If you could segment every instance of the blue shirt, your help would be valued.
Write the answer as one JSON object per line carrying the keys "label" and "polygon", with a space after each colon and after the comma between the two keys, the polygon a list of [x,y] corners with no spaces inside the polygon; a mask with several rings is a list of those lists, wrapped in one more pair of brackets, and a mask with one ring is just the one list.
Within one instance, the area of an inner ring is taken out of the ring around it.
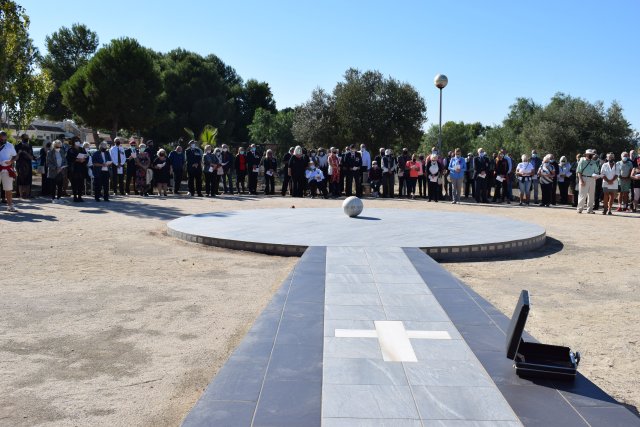
{"label": "blue shirt", "polygon": [[[466,160],[461,157],[452,157],[449,162],[448,168],[450,172],[450,178],[455,179],[463,178],[466,170]],[[456,166],[460,166],[460,171],[456,171]]]}

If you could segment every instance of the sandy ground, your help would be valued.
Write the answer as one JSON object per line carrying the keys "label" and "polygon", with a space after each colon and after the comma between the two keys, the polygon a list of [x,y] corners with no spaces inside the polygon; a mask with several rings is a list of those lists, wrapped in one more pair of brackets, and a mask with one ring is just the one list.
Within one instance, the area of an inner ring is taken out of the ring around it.
{"label": "sandy ground", "polygon": [[[220,210],[284,207],[339,207],[341,201],[243,197],[211,199],[163,198],[115,197],[110,204],[96,203],[52,205],[41,199],[18,204],[19,214],[0,213],[1,256],[5,266],[0,285],[0,425],[177,426],[296,262],[294,259],[223,250],[179,241],[166,235],[166,222],[182,215]],[[640,248],[632,243],[638,215],[577,215],[572,209],[438,204],[404,200],[367,201],[365,206],[466,211],[525,220],[545,226],[551,243],[537,252],[512,260],[445,264],[448,268],[510,317],[521,289],[529,289],[534,300],[528,330],[543,342],[567,345],[582,352],[581,371],[612,395],[633,406],[640,406],[640,366],[636,363],[640,356],[640,298],[632,268],[640,255]]]}

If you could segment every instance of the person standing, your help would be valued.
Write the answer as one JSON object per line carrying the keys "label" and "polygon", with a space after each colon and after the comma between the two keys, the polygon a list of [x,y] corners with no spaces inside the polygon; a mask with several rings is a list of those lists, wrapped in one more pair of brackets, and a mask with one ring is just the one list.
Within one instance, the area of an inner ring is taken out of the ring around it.
{"label": "person standing", "polygon": [[50,191],[51,187],[50,181],[47,175],[48,169],[47,160],[46,162],[48,152],[52,149],[52,142],[46,142],[41,150],[38,161],[39,163],[39,169],[41,177],[41,190],[40,195],[43,197],[50,195]]}
{"label": "person standing", "polygon": [[571,170],[570,168],[571,174],[570,181],[571,181],[570,185],[572,189],[573,200],[572,201],[572,207],[577,208],[579,195],[579,181],[577,175],[577,166],[582,156],[581,152],[576,155],[576,161],[571,163]]}
{"label": "person standing", "polygon": [[619,165],[615,163],[615,155],[612,153],[608,153],[606,159],[607,160],[601,167],[600,173],[603,180],[602,188],[603,192],[603,215],[612,215],[612,210],[613,204],[618,188],[618,178],[620,175]]}
{"label": "person standing", "polygon": [[633,168],[633,164],[629,156],[629,152],[623,152],[621,155],[621,160],[617,164],[619,171],[618,183],[620,192],[619,193],[618,199],[619,207],[615,210],[619,212],[629,210],[629,194],[631,190],[631,172]]}
{"label": "person standing", "polygon": [[345,163],[345,168],[347,172],[347,178],[345,194],[348,197],[352,195],[353,185],[355,183],[356,196],[360,198],[362,197],[362,158],[360,152],[355,150],[355,144],[351,144],[347,149],[344,159]]}
{"label": "person standing", "polygon": [[59,140],[55,140],[53,144],[54,149],[48,153],[47,161],[48,165],[48,174],[53,183],[52,194],[52,202],[55,203],[56,199],[60,200],[63,195],[63,186],[64,178],[67,173],[67,169],[68,165],[66,156],[62,150],[62,142]]}
{"label": "person standing", "polygon": [[409,160],[405,166],[405,170],[407,174],[407,179],[406,183],[407,187],[407,196],[411,198],[411,199],[415,199],[416,186],[418,177],[422,172],[422,165],[418,158],[417,154],[413,154],[411,160]]}
{"label": "person standing", "polygon": [[137,190],[135,186],[136,164],[137,150],[136,146],[137,144],[135,138],[131,138],[129,141],[129,148],[125,149],[126,167],[125,195],[130,195],[130,188],[132,180],[134,184],[134,194],[137,194]]}
{"label": "person standing", "polygon": [[289,162],[293,154],[295,147],[290,147],[289,151],[284,154],[282,161],[282,171],[283,181],[281,190],[281,194],[283,197],[286,196],[288,190],[290,195],[292,195],[291,182],[291,178],[288,173],[289,166]]}
{"label": "person standing", "polygon": [[6,198],[9,212],[17,212],[13,204],[13,183],[16,176],[13,166],[17,154],[14,145],[8,142],[6,132],[0,130],[0,183],[2,187],[4,198]]}
{"label": "person standing", "polygon": [[535,172],[533,168],[533,164],[529,160],[528,156],[524,153],[521,157],[521,162],[516,167],[516,171],[515,171],[518,182],[520,194],[520,200],[519,205],[522,206],[525,202],[528,206],[530,203],[530,188],[532,177]]}
{"label": "person standing", "polygon": [[109,151],[110,156],[113,162],[111,166],[112,172],[112,185],[113,195],[117,195],[119,189],[120,195],[125,195],[124,180],[124,169],[126,162],[126,155],[124,149],[121,145],[121,138],[115,138],[114,145]]}
{"label": "person standing", "polygon": [[288,168],[288,173],[292,181],[292,197],[302,198],[304,194],[306,175],[306,171],[308,164],[303,155],[302,147],[297,145],[294,149],[294,155],[290,158]]}
{"label": "person standing", "polygon": [[[183,152],[183,148],[178,144],[175,149],[170,152],[168,158],[171,168],[171,172],[173,175],[174,182],[174,186],[173,191],[174,195],[179,195],[181,188],[181,183],[183,179],[184,170],[185,162],[185,157]],[[135,171],[135,161],[133,170]]]}
{"label": "person standing", "polygon": [[99,203],[102,196],[105,202],[109,202],[109,188],[110,174],[109,172],[112,161],[109,153],[107,149],[107,143],[103,140],[99,146],[99,151],[95,152],[92,157],[94,180],[94,200]]}
{"label": "person standing", "polygon": [[482,148],[478,148],[478,157],[474,157],[474,168],[473,166],[474,173],[475,195],[475,199],[477,203],[488,203],[488,182],[490,170],[490,160],[487,158],[486,153]]}
{"label": "person standing", "polygon": [[219,193],[221,177],[225,174],[222,165],[222,151],[220,147],[216,147],[213,152],[213,164],[214,170],[213,181],[212,196],[219,196]]}
{"label": "person standing", "polygon": [[552,199],[553,180],[555,175],[555,170],[551,162],[551,155],[547,154],[543,159],[540,167],[537,172],[539,179],[541,187],[542,196],[542,200],[539,206],[549,207],[551,203]]}
{"label": "person standing", "polygon": [[599,174],[600,170],[597,163],[594,158],[595,154],[595,150],[589,149],[585,153],[585,157],[581,158],[578,164],[576,171],[579,182],[579,194],[577,210],[578,213],[582,213],[585,207],[587,208],[587,212],[594,215],[595,195],[595,181]]}
{"label": "person standing", "polygon": [[141,196],[145,197],[149,195],[148,192],[150,181],[148,178],[148,171],[151,165],[151,161],[149,153],[146,152],[146,148],[147,148],[145,144],[141,144],[139,148],[139,153],[135,159],[136,163],[136,181],[135,186]]}
{"label": "person standing", "polygon": [[451,194],[452,200],[452,204],[460,203],[463,182],[466,172],[466,160],[461,155],[461,148],[456,148],[454,152],[454,156],[450,159],[448,167],[452,190]]}
{"label": "person standing", "polygon": [[225,194],[234,194],[233,189],[233,180],[232,178],[234,165],[235,161],[234,156],[229,150],[228,144],[223,144],[222,147],[221,162],[220,167],[221,165],[223,173],[221,176],[223,184],[223,190]]}
{"label": "person standing", "polygon": [[398,186],[399,184],[398,193],[398,197],[401,198],[407,195],[406,179],[408,175],[406,172],[406,164],[410,159],[407,148],[403,148],[402,153],[397,160],[397,164]]}
{"label": "person standing", "polygon": [[265,187],[265,195],[275,195],[275,176],[277,172],[277,161],[273,155],[273,151],[269,148],[266,152],[265,156],[262,160],[262,166],[264,171]]}
{"label": "person standing", "polygon": [[474,179],[474,160],[473,153],[469,152],[465,160],[466,168],[465,175],[465,179],[464,196],[466,200],[471,196],[473,197],[475,192]]}
{"label": "person standing", "polygon": [[638,211],[638,206],[640,203],[640,158],[636,158],[635,167],[633,168],[630,176],[631,180],[631,184],[633,192],[632,203],[631,208],[634,213]]}
{"label": "person standing", "polygon": [[494,203],[501,199],[502,204],[506,200],[509,204],[510,202],[508,199],[508,174],[509,168],[508,163],[504,156],[504,152],[499,152],[496,160],[495,161],[495,189],[493,199]]}
{"label": "person standing", "polygon": [[247,158],[244,147],[239,147],[238,151],[235,157],[235,162],[234,167],[236,174],[236,185],[237,193],[241,193],[240,189],[242,186],[242,193],[245,193],[245,177],[246,179],[248,165],[247,164]]}
{"label": "person standing", "polygon": [[251,144],[247,156],[248,185],[249,193],[252,195],[257,195],[257,187],[259,171],[260,163],[260,156],[256,153],[257,149],[256,144]]}
{"label": "person standing", "polygon": [[215,156],[214,156],[211,145],[206,145],[203,160],[204,165],[205,189],[205,197],[211,197],[212,195],[213,178],[216,172],[215,170],[214,161]]}
{"label": "person standing", "polygon": [[73,202],[83,202],[82,196],[84,191],[84,186],[88,173],[87,167],[88,153],[85,151],[79,138],[74,138],[74,146],[69,149],[67,153],[67,159],[73,196]]}
{"label": "person standing", "polygon": [[32,175],[33,150],[30,144],[28,135],[26,133],[21,135],[21,142],[14,147],[17,154],[15,165],[17,176],[18,196],[22,199],[26,199],[31,197]]}
{"label": "person standing", "polygon": [[513,193],[514,167],[514,163],[508,152],[504,149],[501,150],[504,155],[504,159],[508,162],[507,183],[507,192],[506,196],[509,204],[513,199]]}
{"label": "person standing", "polygon": [[531,190],[534,194],[534,203],[537,204],[539,203],[539,199],[538,195],[539,189],[539,177],[537,174],[542,162],[538,155],[535,149],[531,153],[531,157],[530,162],[532,163],[533,169],[536,173],[532,177],[531,186]]}
{"label": "person standing", "polygon": [[393,152],[390,148],[385,150],[385,155],[382,159],[382,174],[383,196],[385,198],[394,198],[395,173],[397,167],[396,160],[393,156]]}
{"label": "person standing", "polygon": [[[595,211],[599,210],[600,202],[603,198],[603,192],[602,188],[603,182],[603,178],[601,174],[598,174],[595,183],[594,209]],[[605,153],[601,153],[599,157],[596,152],[594,156],[594,160],[597,164],[598,171],[600,171],[602,167],[606,162],[606,157]]]}
{"label": "person standing", "polygon": [[328,170],[329,190],[333,198],[338,198],[340,195],[339,184],[340,186],[340,161],[338,155],[338,151],[335,147],[331,147],[330,152],[328,159]]}
{"label": "person standing", "polygon": [[567,160],[566,156],[562,156],[558,164],[557,184],[559,189],[560,195],[560,204],[568,204],[568,191],[570,183],[570,178],[572,174],[571,169],[571,164]]}
{"label": "person standing", "polygon": [[444,168],[438,160],[438,154],[432,154],[426,166],[426,171],[428,178],[428,202],[434,201],[437,203],[442,196],[442,191],[439,185],[439,180],[442,175]]}
{"label": "person standing", "polygon": [[370,152],[367,149],[365,144],[360,144],[360,153],[362,160],[361,172],[362,172],[361,182],[368,182],[368,171],[370,170],[372,161]]}
{"label": "person standing", "polygon": [[558,176],[559,166],[553,154],[550,154],[551,158],[550,159],[550,163],[553,168],[555,172],[553,178],[552,188],[551,193],[551,205],[556,205],[557,194],[558,184]]}
{"label": "person standing", "polygon": [[[186,151],[186,158],[188,178],[189,196],[195,196],[197,191],[197,197],[203,197],[202,190],[202,171],[203,151],[198,147],[198,143],[194,140],[190,140],[189,147]],[[153,160],[153,154],[149,153],[151,160]]]}
{"label": "person standing", "polygon": [[156,159],[153,161],[154,177],[155,183],[157,187],[158,191],[158,196],[167,196],[167,189],[170,182],[170,175],[171,167],[166,154],[165,150],[161,148],[158,150]]}

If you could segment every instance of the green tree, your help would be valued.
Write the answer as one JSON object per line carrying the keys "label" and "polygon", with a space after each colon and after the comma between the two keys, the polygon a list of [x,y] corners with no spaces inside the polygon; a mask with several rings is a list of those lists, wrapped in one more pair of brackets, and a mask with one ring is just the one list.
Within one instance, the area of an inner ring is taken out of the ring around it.
{"label": "green tree", "polygon": [[48,96],[54,88],[53,82],[45,70],[37,74],[30,73],[20,77],[17,81],[13,88],[13,96],[14,104],[8,112],[8,117],[15,123],[18,130],[27,130],[30,124],[43,110]]}
{"label": "green tree", "polygon": [[114,40],[106,46],[100,49],[90,61],[79,69],[61,88],[63,103],[89,125],[95,128],[104,128],[111,129],[111,135],[114,139],[120,128],[134,130],[150,126],[156,118],[156,110],[162,87],[159,71],[156,67],[151,52],[133,39],[123,38]]}
{"label": "green tree", "polygon": [[276,145],[276,156],[281,157],[288,151],[290,147],[296,145],[292,130],[294,119],[294,111],[290,109],[286,109],[275,113],[262,108],[258,108],[255,113],[253,122],[248,128],[252,143],[267,143]]}
{"label": "green tree", "polygon": [[71,28],[62,27],[56,32],[46,37],[47,55],[41,60],[41,68],[48,71],[55,85],[54,90],[49,94],[44,111],[44,115],[54,120],[60,120],[71,117],[71,112],[62,102],[62,96],[60,88],[78,69],[86,64],[98,48],[99,42],[97,34],[84,25],[75,23]]}
{"label": "green tree", "polygon": [[337,139],[337,125],[335,115],[334,98],[321,88],[317,88],[312,92],[310,100],[294,109],[292,128],[293,135],[297,141],[308,147],[315,147],[322,146],[327,148],[338,144]]}
{"label": "green tree", "polygon": [[[477,150],[476,144],[479,137],[484,134],[486,128],[480,122],[472,123],[456,122],[450,121],[443,124],[442,129],[442,147],[443,155],[450,151],[452,151],[456,148],[460,148],[464,154]],[[433,147],[437,147],[438,139],[438,125],[433,124],[424,135],[418,151],[425,154],[429,154]]]}
{"label": "green tree", "polygon": [[264,82],[259,82],[254,79],[250,79],[242,87],[240,93],[235,93],[235,100],[237,116],[236,115],[233,137],[237,142],[243,142],[249,140],[249,132],[248,127],[253,121],[255,112],[260,108],[273,113],[277,112],[275,101],[268,83]]}
{"label": "green tree", "polygon": [[34,73],[34,67],[39,57],[39,53],[29,36],[28,32],[30,21],[28,16],[23,8],[11,0],[0,0],[0,115],[15,113],[18,108],[18,100],[16,99],[17,87],[28,87],[28,80]]}

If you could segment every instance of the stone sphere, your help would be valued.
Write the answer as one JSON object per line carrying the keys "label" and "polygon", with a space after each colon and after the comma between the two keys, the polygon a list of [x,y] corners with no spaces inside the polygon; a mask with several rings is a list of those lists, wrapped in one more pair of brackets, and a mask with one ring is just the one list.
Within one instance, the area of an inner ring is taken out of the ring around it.
{"label": "stone sphere", "polygon": [[448,77],[447,79],[446,75],[441,74],[437,74],[434,79],[434,83],[437,88],[442,89],[447,86],[448,82]]}
{"label": "stone sphere", "polygon": [[345,214],[350,217],[357,217],[363,210],[363,202],[359,198],[354,196],[350,196],[344,200],[342,206]]}

